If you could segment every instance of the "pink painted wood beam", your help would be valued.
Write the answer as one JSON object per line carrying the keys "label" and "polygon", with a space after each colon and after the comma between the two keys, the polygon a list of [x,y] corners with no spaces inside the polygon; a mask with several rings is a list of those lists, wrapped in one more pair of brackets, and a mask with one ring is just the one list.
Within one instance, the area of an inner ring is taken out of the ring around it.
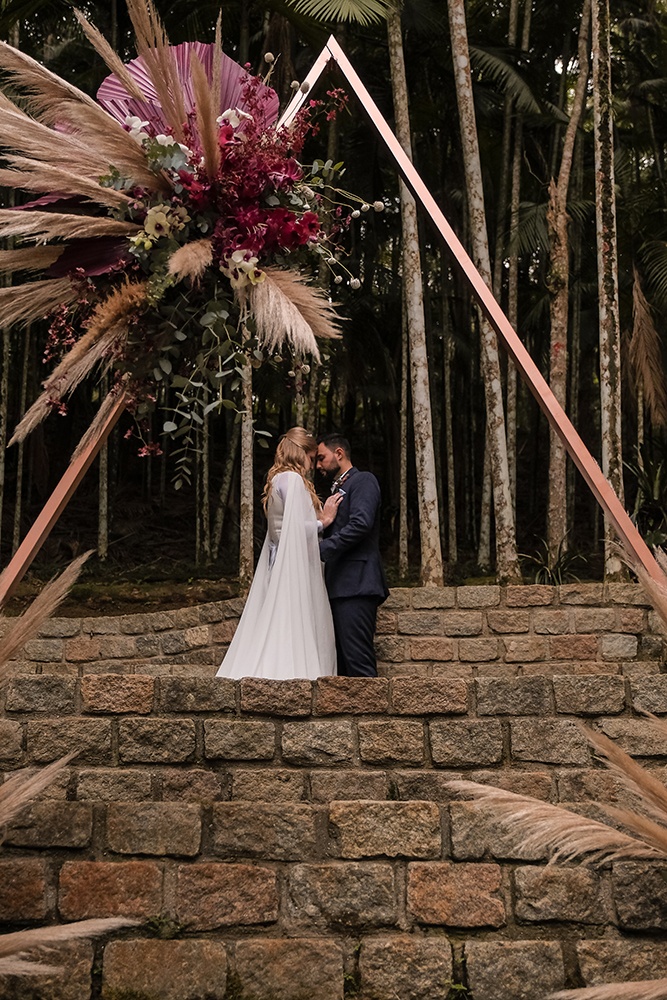
{"label": "pink painted wood beam", "polygon": [[125,408],[126,398],[124,392],[118,398],[105,423],[101,426],[97,437],[89,442],[78,457],[72,461],[27,534],[5,571],[0,586],[0,607],[4,604],[27,570],[109,435]]}
{"label": "pink painted wood beam", "polygon": [[[332,35],[306,80],[311,89],[332,59],[337,64],[394,160],[400,174],[433,223],[445,247],[523,378],[608,518],[614,526],[625,547],[653,578],[664,582],[664,575],[603,473],[559,403],[443,214],[335,38]],[[308,96],[298,91],[281,118],[279,127],[290,124]]]}

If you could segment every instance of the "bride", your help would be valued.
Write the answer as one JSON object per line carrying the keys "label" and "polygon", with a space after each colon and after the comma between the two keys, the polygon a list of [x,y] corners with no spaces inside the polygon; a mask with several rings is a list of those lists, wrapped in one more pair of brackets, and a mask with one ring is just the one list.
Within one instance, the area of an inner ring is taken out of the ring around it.
{"label": "bride", "polygon": [[256,677],[272,679],[313,678],[336,673],[336,658],[332,616],[325,586],[319,552],[318,532],[334,520],[338,504],[342,498],[339,494],[329,497],[323,508],[307,475],[313,464],[317,451],[317,441],[303,427],[293,427],[279,441],[273,466],[268,473],[262,501],[268,524],[267,533],[244,610],[235,634],[216,676],[229,678]]}

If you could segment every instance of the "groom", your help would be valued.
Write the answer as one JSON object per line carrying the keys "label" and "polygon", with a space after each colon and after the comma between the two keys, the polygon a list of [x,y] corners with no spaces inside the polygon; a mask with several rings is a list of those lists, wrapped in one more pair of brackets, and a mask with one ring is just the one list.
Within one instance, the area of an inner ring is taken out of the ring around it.
{"label": "groom", "polygon": [[335,433],[320,438],[317,455],[317,468],[328,479],[331,494],[343,494],[334,522],[325,531],[320,546],[320,556],[325,565],[325,579],[333,616],[339,676],[377,677],[374,638],[377,608],[389,595],[379,551],[380,511],[380,491],[378,481],[372,473],[359,471],[352,465],[349,442]]}

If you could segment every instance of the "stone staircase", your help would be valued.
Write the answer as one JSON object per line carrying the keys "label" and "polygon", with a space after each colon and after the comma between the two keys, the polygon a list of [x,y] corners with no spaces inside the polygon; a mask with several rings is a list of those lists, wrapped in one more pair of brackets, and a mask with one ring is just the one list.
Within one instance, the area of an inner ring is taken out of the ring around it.
{"label": "stone staircase", "polygon": [[[624,862],[599,868],[545,867],[545,857],[519,849],[498,824],[448,788],[450,778],[464,776],[584,810],[587,800],[622,801],[615,779],[595,763],[577,723],[582,718],[612,737],[662,777],[667,757],[667,741],[649,732],[638,714],[641,708],[667,714],[667,683],[657,629],[638,589],[482,588],[447,591],[394,591],[378,643],[393,642],[380,678],[277,682],[212,678],[241,608],[237,602],[117,619],[54,619],[30,645],[1,701],[0,765],[5,771],[40,766],[74,749],[79,756],[6,835],[0,860],[0,917],[5,929],[112,915],[132,916],[139,924],[102,942],[73,944],[62,950],[65,975],[0,980],[2,1000],[275,1000],[443,1000],[466,994],[474,1000],[538,1000],[555,988],[667,975],[667,945],[657,933],[667,928],[667,865]],[[545,659],[513,659],[521,639],[523,651],[543,649]],[[496,654],[496,659],[466,660],[474,648]],[[466,637],[486,646],[465,646]]]}

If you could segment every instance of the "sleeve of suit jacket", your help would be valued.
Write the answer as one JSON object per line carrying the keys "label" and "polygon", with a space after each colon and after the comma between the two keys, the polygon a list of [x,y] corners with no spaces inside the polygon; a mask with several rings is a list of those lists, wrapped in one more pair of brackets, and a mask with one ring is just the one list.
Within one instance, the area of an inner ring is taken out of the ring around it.
{"label": "sleeve of suit jacket", "polygon": [[322,561],[326,562],[335,558],[348,551],[370,534],[373,528],[380,500],[380,488],[375,476],[369,473],[357,473],[351,482],[348,495],[350,506],[349,522],[340,530],[320,542],[320,556]]}

